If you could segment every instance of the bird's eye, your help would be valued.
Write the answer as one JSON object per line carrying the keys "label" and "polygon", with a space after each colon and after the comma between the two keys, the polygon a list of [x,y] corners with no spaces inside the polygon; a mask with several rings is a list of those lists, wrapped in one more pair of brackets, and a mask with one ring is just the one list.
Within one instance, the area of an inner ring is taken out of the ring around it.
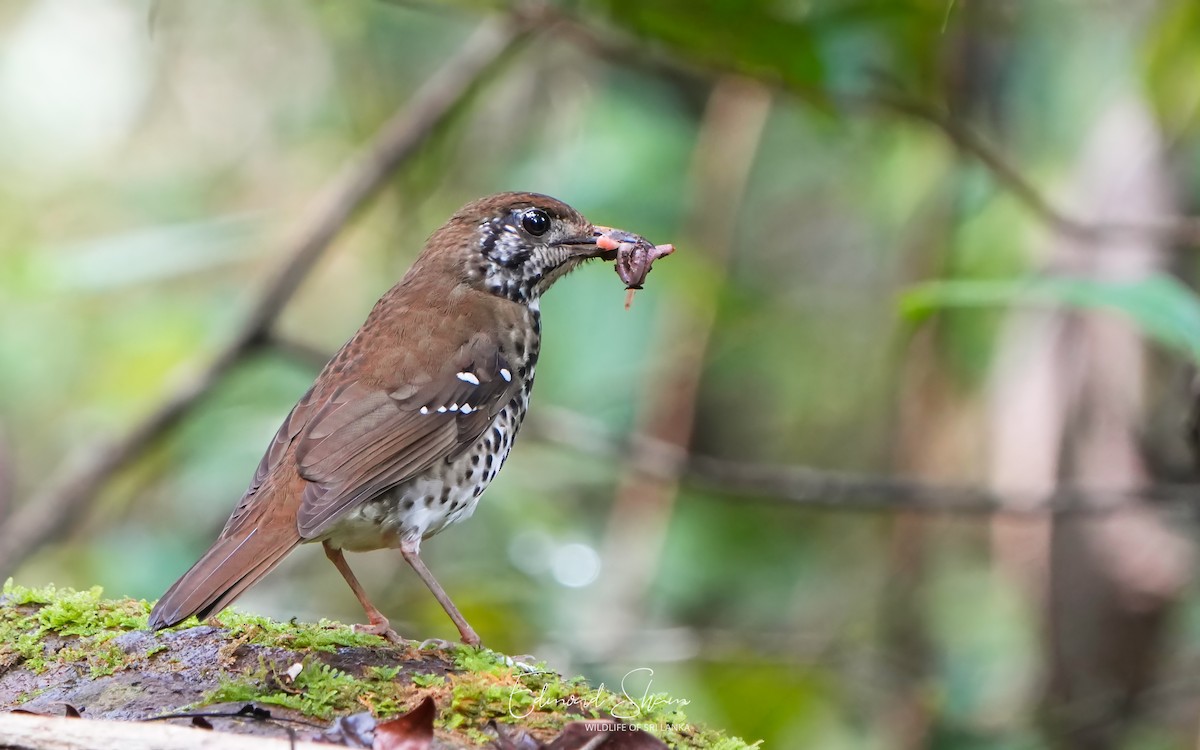
{"label": "bird's eye", "polygon": [[534,236],[540,236],[546,233],[550,227],[550,218],[545,212],[539,209],[529,209],[522,214],[521,219],[521,226],[525,231]]}

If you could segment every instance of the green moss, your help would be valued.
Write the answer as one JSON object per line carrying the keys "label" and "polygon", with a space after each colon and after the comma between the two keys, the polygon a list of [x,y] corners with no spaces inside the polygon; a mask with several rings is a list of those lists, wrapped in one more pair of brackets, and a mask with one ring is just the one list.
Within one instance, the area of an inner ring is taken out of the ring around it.
{"label": "green moss", "polygon": [[[128,654],[111,640],[124,632],[145,628],[150,606],[143,601],[102,599],[99,587],[80,592],[52,587],[30,588],[13,584],[11,577],[0,591],[0,663],[17,664],[38,675],[54,665],[86,666],[90,678],[104,677],[137,664],[150,654]],[[46,641],[49,635],[67,639],[66,643],[50,650]]]}
{"label": "green moss", "polygon": [[105,630],[121,630],[126,631],[146,628],[149,611],[146,602],[127,600],[101,600],[101,587],[94,587],[87,591],[62,591],[38,611],[38,620],[44,628],[62,635],[93,636]]}
{"label": "green moss", "polygon": [[7,605],[15,606],[32,604],[43,605],[51,603],[55,590],[53,586],[40,589],[34,589],[15,585],[13,580],[10,576],[5,582],[0,592],[0,600]]}
{"label": "green moss", "polygon": [[132,660],[118,645],[87,638],[83,645],[66,646],[56,652],[55,659],[60,664],[86,665],[89,676],[93,678],[111,675],[130,666]]}
{"label": "green moss", "polygon": [[295,679],[296,686],[300,691],[298,703],[293,706],[307,715],[331,718],[335,711],[352,709],[356,707],[359,682],[349,674],[324,664],[306,665]]}
{"label": "green moss", "polygon": [[414,685],[421,688],[439,687],[445,685],[446,679],[443,675],[431,674],[424,674],[419,673],[412,675],[411,680]]}
{"label": "green moss", "polygon": [[147,649],[143,655],[147,659],[157,654],[168,650],[168,646],[162,642]]}
{"label": "green moss", "polygon": [[[149,605],[142,600],[103,600],[99,586],[83,592],[51,586],[36,589],[15,585],[10,578],[0,590],[0,663],[17,663],[37,675],[58,664],[85,665],[92,678],[109,675],[138,663],[148,655],[131,655],[110,641],[121,633],[146,628]],[[47,636],[70,638],[67,644],[52,651],[47,648]]]}
{"label": "green moss", "polygon": [[15,704],[19,706],[21,704],[33,700],[48,691],[49,687],[43,687],[21,693],[16,696]]}
{"label": "green moss", "polygon": [[415,705],[410,698],[405,698],[397,693],[377,693],[365,690],[359,697],[359,703],[373,714],[376,718],[387,719],[400,715],[411,709]]}
{"label": "green moss", "polygon": [[20,663],[32,672],[40,674],[47,668],[44,656],[45,648],[39,631],[33,628],[20,619],[0,620],[0,663]]}
{"label": "green moss", "polygon": [[356,678],[342,671],[318,662],[305,663],[294,679],[265,666],[251,676],[230,678],[223,676],[218,687],[207,695],[201,703],[240,702],[252,701],[290,708],[311,717],[329,719],[338,714],[361,710],[360,697],[381,681]]}
{"label": "green moss", "polygon": [[0,604],[5,605],[5,611],[15,610],[23,606],[36,608],[35,620],[42,632],[54,632],[60,635],[91,636],[110,630],[128,631],[146,628],[149,611],[148,602],[127,599],[119,600],[106,600],[101,598],[102,590],[98,586],[83,592],[51,586],[35,589],[15,585],[10,577],[0,591]]}
{"label": "green moss", "polygon": [[511,672],[512,667],[509,659],[503,655],[485,648],[478,648],[465,645],[454,645],[452,652],[452,660],[457,671],[499,675]]}
{"label": "green moss", "polygon": [[478,745],[495,747],[494,737],[488,735],[476,728],[472,727],[466,727],[461,730],[466,737]]}
{"label": "green moss", "polygon": [[371,679],[382,681],[391,681],[396,679],[402,670],[400,666],[392,667],[374,666],[368,668],[367,672]]}
{"label": "green moss", "polygon": [[[203,703],[253,701],[286,707],[320,719],[367,709],[380,719],[402,714],[430,694],[438,704],[437,728],[484,745],[490,740],[483,730],[491,720],[523,727],[542,740],[552,739],[569,721],[612,714],[649,729],[674,747],[711,750],[744,750],[756,746],[688,724],[680,703],[663,694],[649,695],[635,702],[602,688],[593,688],[580,678],[566,679],[551,671],[518,667],[505,655],[464,645],[433,653],[408,651],[405,658],[428,657],[435,666],[402,679],[402,665],[364,666],[360,677],[322,663],[318,654],[346,648],[395,649],[376,636],[354,632],[349,626],[323,621],[313,624],[276,622],[263,617],[226,611],[217,618],[224,630],[222,653],[231,658],[244,643],[296,651],[303,667],[294,679],[264,661],[251,675],[220,674],[218,686],[204,697]],[[169,648],[160,640],[141,654],[127,654],[112,639],[125,632],[145,628],[150,605],[143,601],[102,599],[99,587],[82,592],[50,587],[35,589],[17,586],[9,580],[0,592],[0,668],[16,665],[37,673],[58,665],[70,665],[95,678],[133,667]],[[59,639],[52,650],[44,640],[51,635]],[[183,627],[198,623],[192,618]]]}
{"label": "green moss", "polygon": [[248,680],[244,677],[235,677],[221,674],[218,687],[206,695],[201,704],[224,703],[244,703],[259,700],[263,693],[259,684]]}
{"label": "green moss", "polygon": [[111,643],[100,649],[94,649],[88,654],[87,659],[91,677],[95,678],[112,674],[128,665],[128,658],[124,651],[118,646]]}
{"label": "green moss", "polygon": [[[294,621],[283,623],[260,616],[225,610],[216,617],[218,621],[233,638],[257,645],[298,650],[312,650],[330,652],[346,647],[377,647],[388,642],[379,636],[354,631],[351,626],[322,619],[316,623],[302,623]],[[199,623],[193,618],[180,625],[184,627],[193,626]]]}

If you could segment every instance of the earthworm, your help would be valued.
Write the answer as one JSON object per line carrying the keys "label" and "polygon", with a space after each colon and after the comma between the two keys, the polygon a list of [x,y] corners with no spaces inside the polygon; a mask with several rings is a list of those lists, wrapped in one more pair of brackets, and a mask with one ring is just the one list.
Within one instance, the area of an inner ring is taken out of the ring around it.
{"label": "earthworm", "polygon": [[625,284],[627,291],[625,308],[630,309],[634,292],[641,289],[654,261],[674,252],[674,246],[670,244],[654,245],[642,237],[623,232],[604,232],[596,246],[612,253],[617,274]]}

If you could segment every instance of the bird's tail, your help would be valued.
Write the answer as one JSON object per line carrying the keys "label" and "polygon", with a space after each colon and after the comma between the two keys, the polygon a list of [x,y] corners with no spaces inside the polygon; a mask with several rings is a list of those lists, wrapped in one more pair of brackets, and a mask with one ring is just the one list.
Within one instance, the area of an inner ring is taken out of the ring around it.
{"label": "bird's tail", "polygon": [[295,528],[271,528],[267,525],[247,528],[218,539],[199,561],[194,564],[159,600],[150,614],[149,627],[155,630],[172,626],[194,615],[204,619],[223,610],[247,589],[271,571],[302,540]]}

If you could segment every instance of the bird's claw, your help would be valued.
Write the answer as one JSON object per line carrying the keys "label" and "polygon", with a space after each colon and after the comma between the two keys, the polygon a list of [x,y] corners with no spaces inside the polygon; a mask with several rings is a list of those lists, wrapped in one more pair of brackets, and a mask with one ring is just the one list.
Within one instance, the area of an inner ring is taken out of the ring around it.
{"label": "bird's claw", "polygon": [[390,643],[397,645],[403,645],[405,641],[397,632],[390,627],[390,623],[385,619],[380,622],[373,622],[369,624],[358,624],[352,625],[352,631],[358,633],[362,633],[379,636]]}

